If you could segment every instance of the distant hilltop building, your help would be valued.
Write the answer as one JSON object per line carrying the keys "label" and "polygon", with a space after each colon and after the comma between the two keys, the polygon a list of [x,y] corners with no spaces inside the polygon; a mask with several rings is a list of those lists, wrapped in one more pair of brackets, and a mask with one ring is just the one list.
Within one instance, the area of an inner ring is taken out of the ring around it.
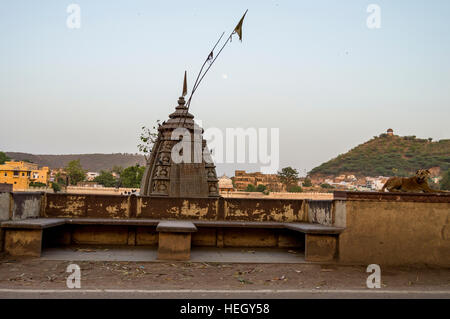
{"label": "distant hilltop building", "polygon": [[387,135],[389,136],[393,136],[394,134],[394,132],[392,128],[388,128],[390,129],[387,129]]}
{"label": "distant hilltop building", "polygon": [[4,164],[0,165],[0,183],[12,184],[14,190],[24,190],[28,189],[31,183],[40,183],[48,185],[49,181],[49,168],[47,167],[38,168],[38,164],[22,161],[6,161]]}

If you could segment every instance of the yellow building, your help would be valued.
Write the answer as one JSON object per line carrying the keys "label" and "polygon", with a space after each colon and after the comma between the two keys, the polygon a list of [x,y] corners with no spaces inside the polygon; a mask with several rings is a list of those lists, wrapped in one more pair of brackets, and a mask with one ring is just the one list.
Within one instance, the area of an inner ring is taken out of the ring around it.
{"label": "yellow building", "polygon": [[39,169],[37,164],[21,161],[6,161],[4,164],[0,165],[0,183],[5,183],[13,185],[13,190],[21,190],[28,189],[31,182],[37,182],[42,183],[48,185],[49,179],[49,167],[43,167]]}

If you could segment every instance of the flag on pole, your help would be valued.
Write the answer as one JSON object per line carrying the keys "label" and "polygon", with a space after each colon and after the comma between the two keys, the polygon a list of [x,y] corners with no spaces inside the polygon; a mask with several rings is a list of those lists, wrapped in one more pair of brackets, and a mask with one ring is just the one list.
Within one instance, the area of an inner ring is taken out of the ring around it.
{"label": "flag on pole", "polygon": [[187,95],[187,73],[185,70],[184,80],[183,87],[183,91],[182,95],[183,97]]}
{"label": "flag on pole", "polygon": [[213,57],[213,51],[211,51],[207,58],[207,62],[212,63]]}
{"label": "flag on pole", "polygon": [[242,42],[242,25],[246,14],[248,10],[246,10],[246,11],[241,19],[237,25],[234,30],[234,32],[238,34],[240,42],[241,40]]}

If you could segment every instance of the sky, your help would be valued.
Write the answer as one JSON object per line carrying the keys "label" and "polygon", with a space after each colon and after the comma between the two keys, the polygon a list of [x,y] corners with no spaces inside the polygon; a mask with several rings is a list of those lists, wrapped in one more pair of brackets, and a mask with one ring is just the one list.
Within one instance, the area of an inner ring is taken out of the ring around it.
{"label": "sky", "polygon": [[[450,138],[450,1],[392,0],[242,1],[110,1],[94,0],[64,1],[1,0],[0,8],[0,150],[44,154],[111,153],[136,153],[141,126],[153,126],[157,120],[166,120],[175,107],[182,90],[183,73],[187,69],[189,89],[205,58],[222,32],[230,33],[246,9],[242,43],[236,37],[225,48],[195,94],[190,110],[205,128],[280,128],[280,167],[293,166],[303,173],[391,128],[399,135],[410,135],[437,140]],[[73,3],[80,6],[80,28],[67,28],[68,6]],[[380,28],[369,28],[366,21],[372,13],[366,10],[371,3],[380,7]],[[218,165],[218,172],[232,175],[235,168],[258,170],[249,164]]]}

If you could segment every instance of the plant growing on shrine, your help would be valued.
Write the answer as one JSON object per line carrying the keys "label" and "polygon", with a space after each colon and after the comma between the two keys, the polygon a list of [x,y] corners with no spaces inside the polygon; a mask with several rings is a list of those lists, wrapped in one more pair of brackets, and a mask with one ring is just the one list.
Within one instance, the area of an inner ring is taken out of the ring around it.
{"label": "plant growing on shrine", "polygon": [[139,137],[140,143],[137,145],[139,152],[143,153],[144,156],[147,161],[150,154],[154,144],[156,142],[158,135],[158,128],[160,124],[160,120],[157,120],[155,125],[151,128],[144,126],[141,128],[141,132]]}

